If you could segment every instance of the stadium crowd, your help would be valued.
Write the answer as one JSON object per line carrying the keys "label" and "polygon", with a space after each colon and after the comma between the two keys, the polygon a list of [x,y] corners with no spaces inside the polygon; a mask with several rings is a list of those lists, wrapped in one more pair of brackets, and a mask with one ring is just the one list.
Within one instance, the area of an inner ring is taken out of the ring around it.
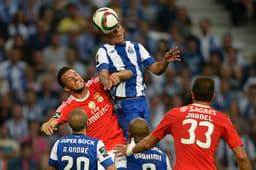
{"label": "stadium crowd", "polygon": [[[134,0],[52,0],[0,0],[0,128],[0,169],[4,170],[9,169],[46,169],[50,148],[59,137],[70,134],[70,129],[63,124],[53,136],[45,136],[40,133],[40,125],[52,116],[60,102],[66,99],[68,94],[64,92],[57,82],[56,76],[58,69],[64,66],[69,66],[73,68],[86,80],[98,75],[96,72],[95,53],[102,41],[102,37],[92,24],[91,17],[96,8],[104,6],[110,7],[117,12],[126,32],[126,39],[135,40],[142,44],[159,60],[168,49],[178,46],[181,50],[182,62],[171,63],[166,71],[162,76],[157,76],[145,70],[145,82],[147,86],[146,94],[150,104],[151,114],[151,128],[154,129],[168,110],[174,107],[190,104],[192,100],[190,91],[192,83],[196,75],[206,75],[214,78],[216,87],[215,98],[213,107],[220,111],[227,113],[234,124],[245,145],[245,149],[255,170],[256,167],[256,51],[252,57],[252,61],[244,61],[244,57],[240,50],[234,46],[232,34],[227,32],[223,37],[218,37],[210,32],[211,22],[208,18],[203,18],[198,26],[202,32],[198,35],[193,33],[191,29],[193,22],[187,12],[186,8],[177,5],[175,0],[142,0],[138,1]],[[218,167],[223,167],[227,169],[233,169],[237,167],[234,157],[224,142],[217,149],[216,158]],[[175,152],[171,135],[158,145],[169,155],[173,163],[175,159]],[[251,17],[255,16],[256,11],[252,9],[254,4],[246,0],[241,0],[241,3],[246,4],[246,10],[252,13]],[[232,12],[237,5],[235,0],[226,0],[224,5]],[[232,22],[234,26],[243,25],[240,18],[233,16]],[[247,22],[251,22],[250,17]]]}

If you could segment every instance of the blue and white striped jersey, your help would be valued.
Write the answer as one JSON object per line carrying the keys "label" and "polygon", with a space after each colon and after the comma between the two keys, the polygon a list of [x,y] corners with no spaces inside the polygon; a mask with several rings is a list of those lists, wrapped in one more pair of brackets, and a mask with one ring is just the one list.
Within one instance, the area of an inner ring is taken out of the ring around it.
{"label": "blue and white striped jersey", "polygon": [[144,96],[145,86],[143,78],[143,68],[152,65],[155,61],[153,57],[151,57],[149,53],[140,43],[128,41],[125,41],[125,43],[116,45],[106,44],[102,45],[98,50],[96,56],[97,63],[96,67],[98,72],[104,69],[106,69],[111,73],[117,72],[123,70],[131,70],[133,73],[133,77],[126,81],[119,84],[114,90],[114,96],[123,97],[129,97]]}
{"label": "blue and white striped jersey", "polygon": [[51,151],[51,154],[49,159],[48,164],[53,167],[57,167],[60,170],[68,169],[73,170],[81,169],[90,170],[97,170],[98,168],[97,161],[99,161],[104,168],[106,168],[114,163],[112,159],[109,155],[102,141],[83,135],[74,134],[69,136],[60,139],[56,141]]}
{"label": "blue and white striped jersey", "polygon": [[118,157],[116,160],[116,169],[119,170],[171,170],[170,162],[166,154],[159,149],[155,147],[151,148],[151,149],[141,153],[136,153],[130,156],[124,157]]}

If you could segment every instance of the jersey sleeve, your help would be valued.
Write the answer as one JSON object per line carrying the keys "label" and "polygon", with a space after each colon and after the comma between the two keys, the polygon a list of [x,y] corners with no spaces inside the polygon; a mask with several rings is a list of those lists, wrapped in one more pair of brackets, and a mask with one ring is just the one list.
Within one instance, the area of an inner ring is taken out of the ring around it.
{"label": "jersey sleeve", "polygon": [[139,44],[139,48],[141,56],[141,61],[145,68],[146,67],[147,67],[153,64],[154,62],[155,64],[155,61],[153,57],[151,57],[151,56],[147,50],[145,49],[143,45]]}
{"label": "jersey sleeve", "polygon": [[105,169],[111,165],[115,163],[114,162],[109,154],[106,149],[105,146],[101,140],[99,140],[97,146],[97,156],[98,160]]}
{"label": "jersey sleeve", "polygon": [[227,115],[225,115],[226,117],[226,123],[223,124],[225,124],[224,129],[224,136],[223,136],[225,141],[227,142],[230,148],[233,148],[234,147],[243,145],[243,143],[240,138],[238,134],[231,121],[230,120]]}
{"label": "jersey sleeve", "polygon": [[59,142],[59,140],[57,140],[53,146],[51,152],[48,162],[49,165],[53,167],[57,167],[58,159],[57,154],[57,150]]}
{"label": "jersey sleeve", "polygon": [[107,69],[108,71],[109,67],[109,62],[106,51],[103,46],[100,48],[99,48],[96,54],[96,66],[97,72],[99,72],[104,69]]}
{"label": "jersey sleeve", "polygon": [[166,135],[171,133],[170,129],[171,131],[171,126],[172,122],[171,118],[172,110],[168,112],[161,121],[160,123],[152,133],[154,136],[161,140],[162,139],[166,136],[164,135]]}
{"label": "jersey sleeve", "polygon": [[73,110],[70,106],[69,108],[67,102],[62,102],[62,103],[57,109],[55,113],[52,118],[53,119],[55,119],[61,124],[68,122],[68,116],[71,110]]}

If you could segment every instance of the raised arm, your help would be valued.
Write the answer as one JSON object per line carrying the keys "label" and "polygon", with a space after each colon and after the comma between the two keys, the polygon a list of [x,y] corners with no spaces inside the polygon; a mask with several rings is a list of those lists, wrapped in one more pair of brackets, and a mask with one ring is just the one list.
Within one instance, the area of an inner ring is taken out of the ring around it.
{"label": "raised arm", "polygon": [[164,57],[162,61],[156,62],[148,67],[148,69],[152,72],[157,75],[161,75],[166,69],[169,63],[170,62],[177,61],[181,61],[180,56],[180,51],[178,47],[175,48],[170,50],[164,54]]}
{"label": "raised arm", "polygon": [[252,169],[250,163],[250,162],[245,151],[242,146],[239,146],[232,148],[232,150],[234,153],[238,162],[238,164],[240,168],[240,170],[250,170]]}

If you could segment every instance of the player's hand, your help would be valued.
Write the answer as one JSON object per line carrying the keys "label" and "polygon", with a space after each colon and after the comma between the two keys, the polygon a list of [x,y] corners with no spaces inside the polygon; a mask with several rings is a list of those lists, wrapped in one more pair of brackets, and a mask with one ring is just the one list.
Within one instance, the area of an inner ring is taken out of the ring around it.
{"label": "player's hand", "polygon": [[166,62],[181,61],[180,56],[180,51],[178,47],[174,47],[176,48],[172,49],[165,53],[164,58],[164,59]]}
{"label": "player's hand", "polygon": [[118,74],[119,73],[114,73],[110,75],[109,80],[110,81],[111,81],[113,86],[114,86],[120,83],[120,78]]}
{"label": "player's hand", "polygon": [[118,156],[117,157],[123,156],[126,155],[128,156],[133,154],[133,153],[132,151],[136,144],[135,143],[134,138],[132,138],[130,144],[127,145],[119,144],[114,147],[113,150],[115,150],[114,154]]}
{"label": "player's hand", "polygon": [[53,125],[48,122],[45,122],[41,127],[41,131],[45,133],[47,135],[51,136],[54,132],[55,130],[56,132],[57,128],[53,126]]}
{"label": "player's hand", "polygon": [[126,152],[127,152],[128,145],[121,144],[117,144],[113,149],[115,156],[116,157],[126,156]]}
{"label": "player's hand", "polygon": [[113,85],[113,84],[110,80],[106,80],[103,84],[104,91],[105,90],[111,90],[111,89]]}

